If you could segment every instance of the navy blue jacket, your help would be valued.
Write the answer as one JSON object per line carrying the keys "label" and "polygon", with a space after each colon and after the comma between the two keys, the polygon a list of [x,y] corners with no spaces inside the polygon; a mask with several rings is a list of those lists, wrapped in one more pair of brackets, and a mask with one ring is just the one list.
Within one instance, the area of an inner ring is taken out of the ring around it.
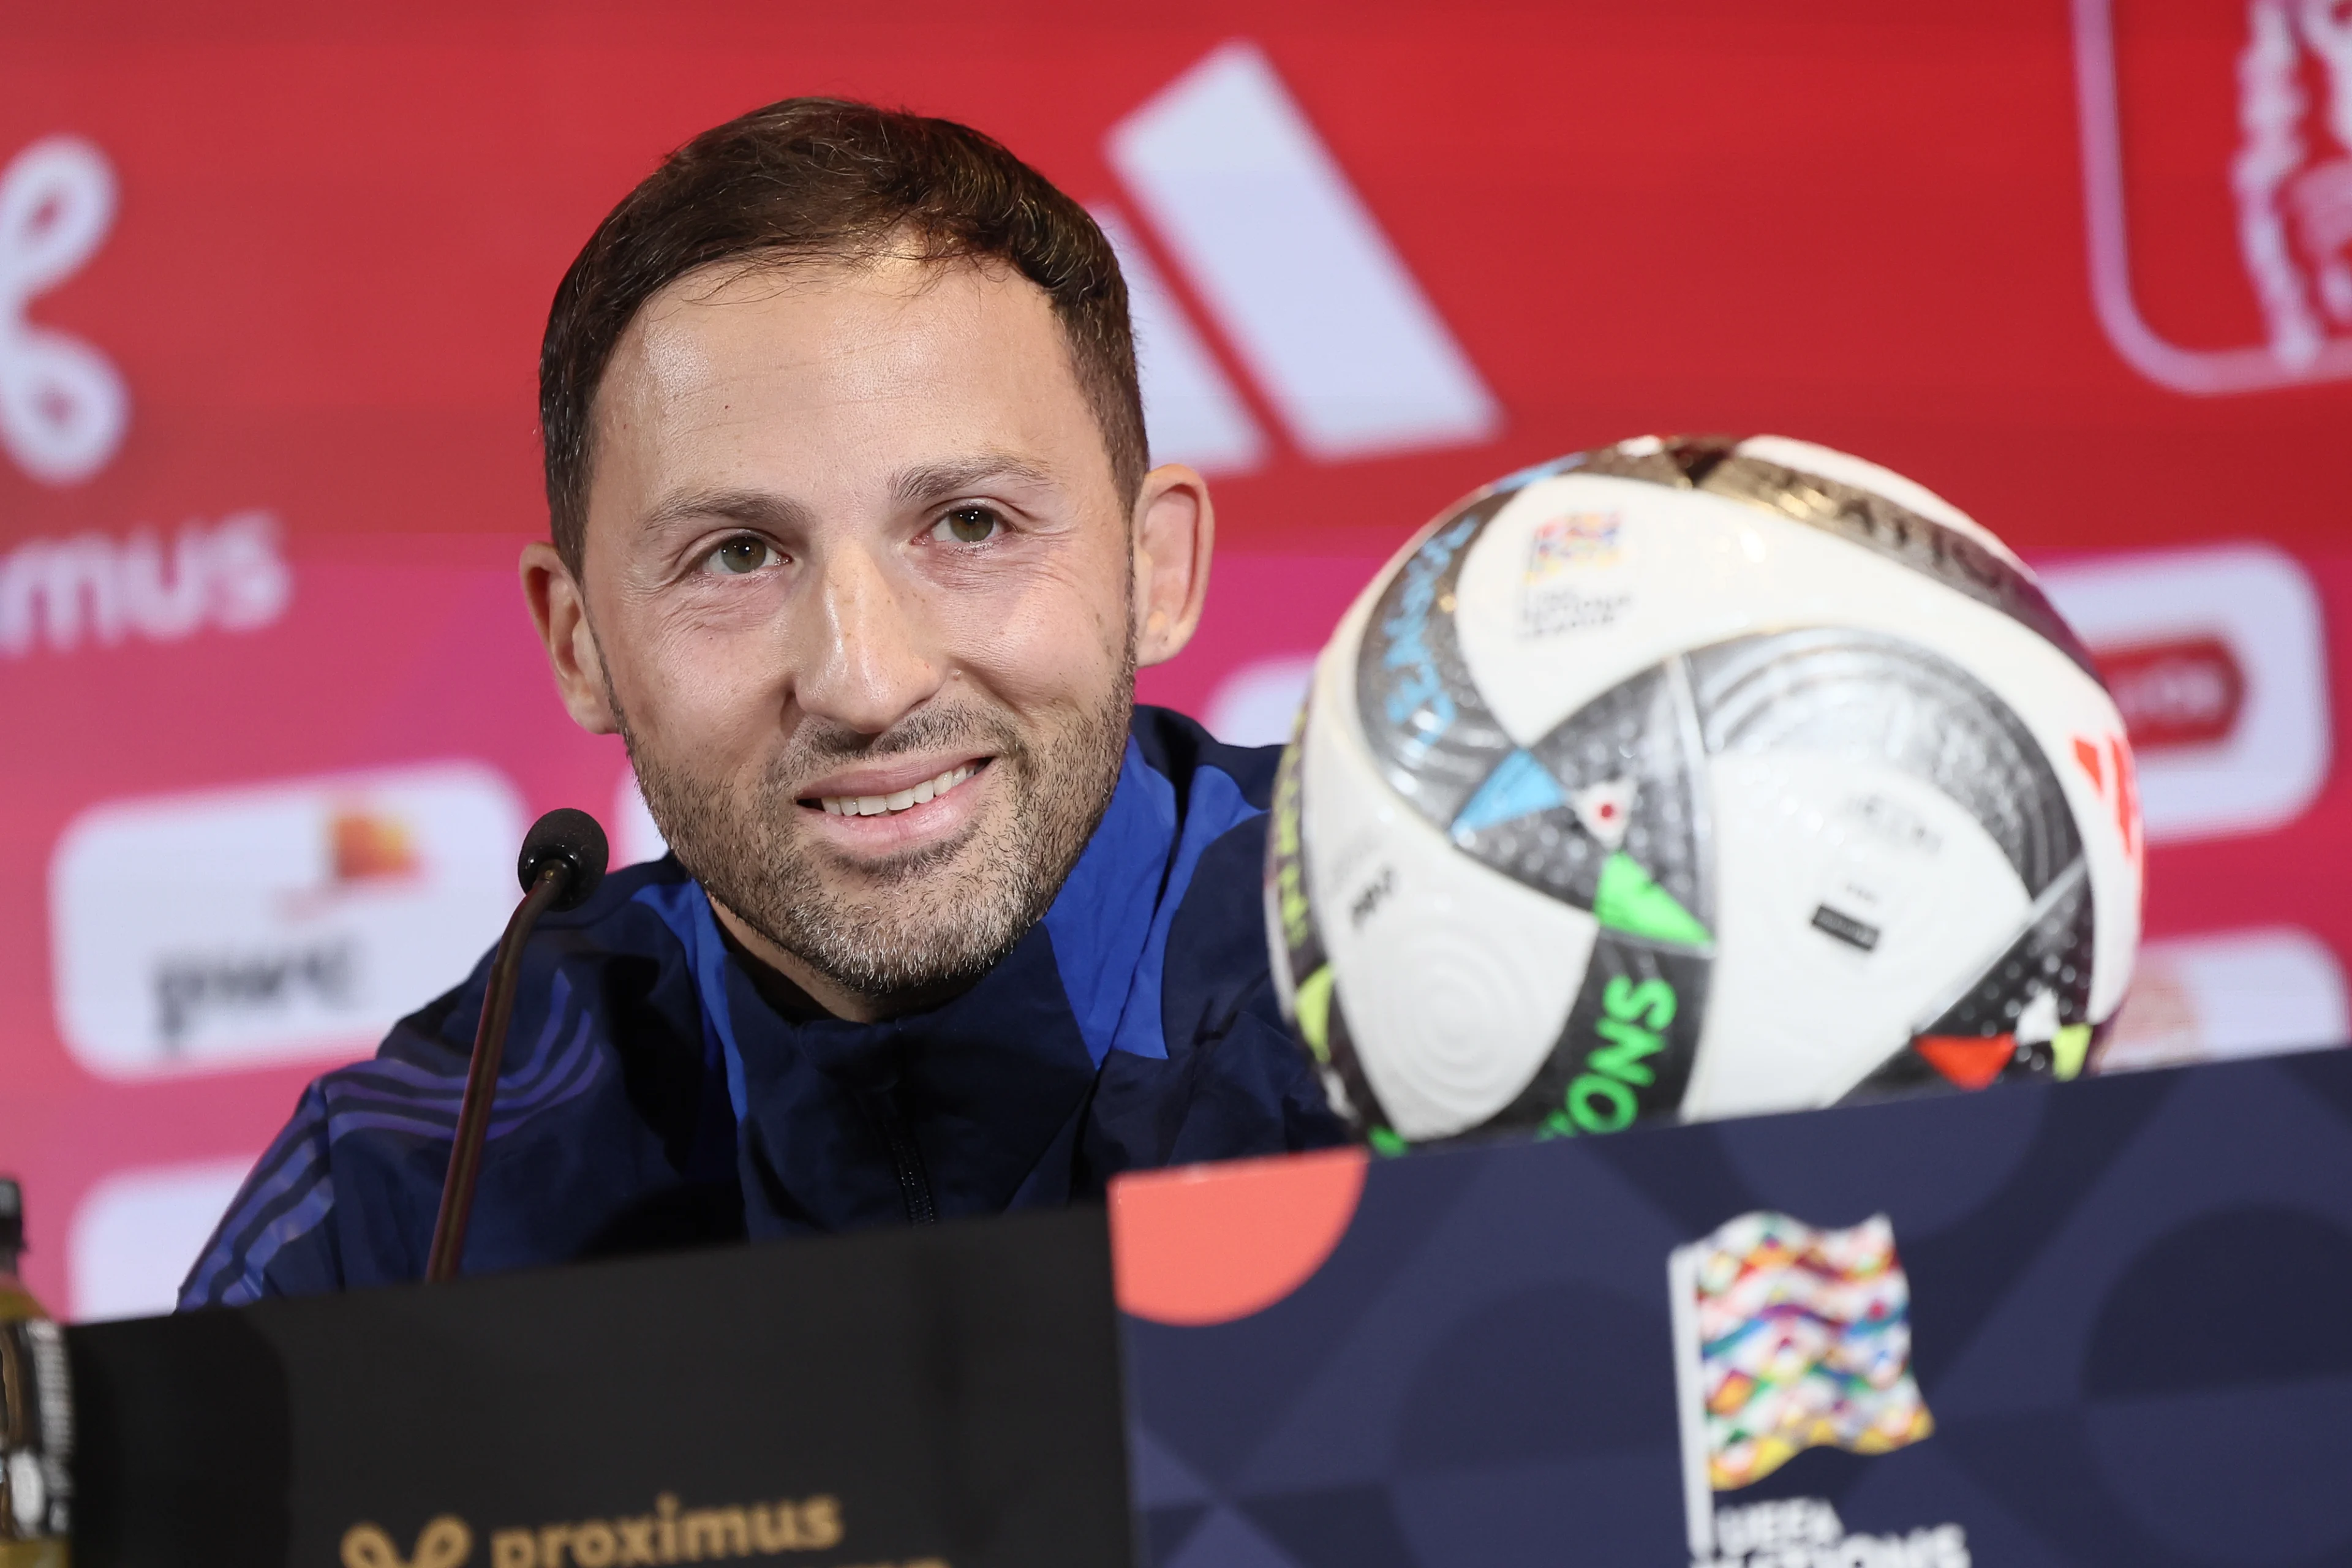
{"label": "navy blue jacket", "polygon": [[[1092,1199],[1122,1170],[1324,1146],[1341,1137],[1310,1068],[1282,1026],[1268,971],[1260,874],[1276,750],[1225,747],[1181,715],[1141,708],[1107,815],[1041,922],[977,985],[938,1008],[874,1025],[788,1018],[767,1002],[719,934],[705,893],[671,858],[614,873],[582,909],[545,919],[529,943],[463,1262],[469,1274],[698,1241],[842,1230]],[[324,1075],[306,1089],[291,1122],[264,1154],[182,1289],[184,1309],[421,1278],[485,985],[487,959],[467,983],[396,1026],[373,1059]]]}

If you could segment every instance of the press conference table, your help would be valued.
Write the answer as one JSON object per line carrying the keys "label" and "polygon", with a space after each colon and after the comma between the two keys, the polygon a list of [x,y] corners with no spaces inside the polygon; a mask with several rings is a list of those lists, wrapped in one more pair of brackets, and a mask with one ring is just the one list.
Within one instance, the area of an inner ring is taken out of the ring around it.
{"label": "press conference table", "polygon": [[[813,1564],[1367,1568],[1550,1563],[2140,1563],[2345,1559],[2352,1551],[2352,1054],[2336,1051],[1718,1123],[1373,1158],[1353,1152],[1131,1177],[1106,1211],[1080,1209],[823,1240],[751,1245],[71,1330],[79,1430],[77,1568],[340,1563],[351,1568],[610,1568],[761,1557]],[[1724,1384],[1694,1404],[1691,1369],[1714,1366],[1670,1298],[1668,1259],[1757,1215],[1834,1240],[1885,1216],[1909,1313],[1903,1361],[1927,1428],[1883,1453],[1810,1446],[1738,1489],[1713,1490],[1728,1430]]]}

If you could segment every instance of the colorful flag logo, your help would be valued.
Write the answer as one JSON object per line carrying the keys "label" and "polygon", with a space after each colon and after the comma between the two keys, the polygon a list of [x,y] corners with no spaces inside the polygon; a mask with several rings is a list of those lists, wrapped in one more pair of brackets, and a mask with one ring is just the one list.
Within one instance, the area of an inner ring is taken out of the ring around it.
{"label": "colorful flag logo", "polygon": [[1524,580],[1528,586],[1544,583],[1574,569],[1613,565],[1622,558],[1622,522],[1618,514],[1589,511],[1566,514],[1539,522],[1532,535]]}
{"label": "colorful flag logo", "polygon": [[1832,1446],[1865,1454],[1883,1453],[1927,1437],[1934,1425],[1910,1368],[1909,1291],[1886,1216],[1877,1215],[1847,1229],[1817,1229],[1780,1213],[1759,1211],[1738,1216],[1698,1242],[1674,1250],[1669,1262],[1686,1492],[1694,1532],[1711,1531],[1712,1494],[1760,1480],[1806,1447]]}

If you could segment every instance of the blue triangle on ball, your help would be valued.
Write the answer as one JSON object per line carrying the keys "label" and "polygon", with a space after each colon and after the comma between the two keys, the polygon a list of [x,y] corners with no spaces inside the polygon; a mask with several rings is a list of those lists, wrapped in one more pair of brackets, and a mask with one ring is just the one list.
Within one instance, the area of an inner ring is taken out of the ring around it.
{"label": "blue triangle on ball", "polygon": [[1526,750],[1517,750],[1505,759],[1486,780],[1452,823],[1451,833],[1459,838],[1490,826],[1565,804],[1565,796],[1556,778]]}

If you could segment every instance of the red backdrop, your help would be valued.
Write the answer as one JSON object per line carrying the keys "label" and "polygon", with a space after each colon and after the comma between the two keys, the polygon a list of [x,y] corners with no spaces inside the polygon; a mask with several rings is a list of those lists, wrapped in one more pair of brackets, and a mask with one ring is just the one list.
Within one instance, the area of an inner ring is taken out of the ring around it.
{"label": "red backdrop", "polygon": [[[2352,448],[2352,47],[2305,34],[2282,0],[1989,0],[1942,13],[1835,0],[1601,5],[1199,4],[1154,15],[1064,4],[826,8],[695,5],[139,7],[0,5],[0,1164],[27,1181],[36,1289],[84,1313],[152,1303],[305,1080],[447,982],[499,924],[509,834],[558,803],[615,816],[627,783],[617,747],[574,732],[553,699],[510,577],[518,543],[541,528],[532,401],[537,339],[553,283],[597,218],[669,147],[728,114],[793,92],[845,92],[986,127],[1103,214],[1156,290],[1144,336],[1155,445],[1217,469],[1221,565],[1201,639],[1144,689],[1244,734],[1276,721],[1297,668],[1381,557],[1457,493],[1533,459],[1648,430],[1779,431],[1857,451],[1933,485],[2045,564],[2124,687],[2150,776],[2152,959],[2130,1036],[2141,1060],[2340,1033],[2352,911],[2335,890],[2352,805],[2331,765],[2331,695],[2351,686],[2324,621],[2352,613],[2344,454]],[[1323,270],[1352,331],[1315,314]],[[1351,356],[1347,384],[1315,378],[1318,354]]]}

